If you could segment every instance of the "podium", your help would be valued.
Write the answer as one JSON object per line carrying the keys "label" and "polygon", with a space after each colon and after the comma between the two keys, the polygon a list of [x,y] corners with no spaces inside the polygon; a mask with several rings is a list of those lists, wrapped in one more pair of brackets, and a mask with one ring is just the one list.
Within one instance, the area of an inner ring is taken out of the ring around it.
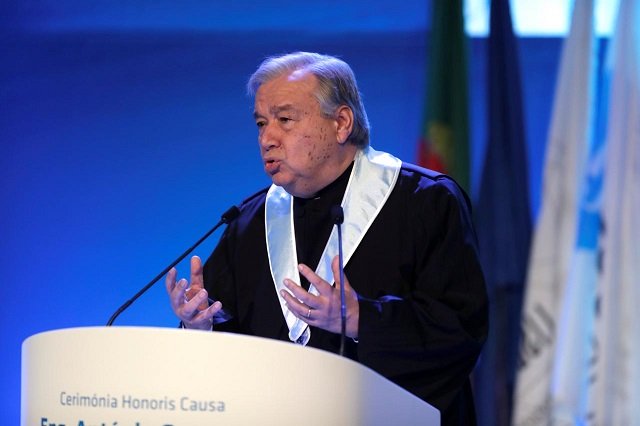
{"label": "podium", "polygon": [[26,338],[22,347],[21,425],[100,426],[265,425],[439,425],[440,415],[438,410],[361,364],[328,352],[274,340],[226,333],[162,328],[134,327],[86,327],[45,332]]}

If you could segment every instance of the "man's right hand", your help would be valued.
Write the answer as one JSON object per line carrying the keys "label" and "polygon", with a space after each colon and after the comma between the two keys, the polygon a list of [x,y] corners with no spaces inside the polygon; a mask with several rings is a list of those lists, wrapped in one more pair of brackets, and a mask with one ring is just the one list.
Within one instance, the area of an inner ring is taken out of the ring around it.
{"label": "man's right hand", "polygon": [[222,309],[222,305],[218,300],[210,306],[208,300],[208,294],[204,287],[203,280],[202,263],[199,257],[195,256],[191,258],[191,286],[185,278],[176,281],[177,272],[174,267],[167,273],[166,280],[166,287],[169,297],[171,307],[176,316],[180,319],[186,328],[194,329],[209,330],[212,328],[213,320],[214,315]]}

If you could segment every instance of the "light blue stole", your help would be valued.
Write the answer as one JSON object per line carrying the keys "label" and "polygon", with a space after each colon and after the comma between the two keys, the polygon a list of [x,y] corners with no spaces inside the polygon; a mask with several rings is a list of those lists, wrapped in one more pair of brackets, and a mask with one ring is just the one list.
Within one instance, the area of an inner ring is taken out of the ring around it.
{"label": "light blue stole", "polygon": [[[390,154],[376,151],[369,146],[357,152],[350,178],[341,203],[344,213],[344,222],[342,226],[343,242],[343,260],[346,265],[388,198],[397,180],[402,162]],[[284,300],[280,295],[280,291],[286,288],[283,283],[284,278],[288,278],[300,285],[293,216],[293,197],[281,187],[272,184],[266,196],[265,209],[265,226],[268,257],[273,280],[283,314],[289,330],[289,340],[306,345],[311,337],[308,324],[290,312]],[[331,266],[332,259],[338,254],[338,244],[337,231],[334,226],[315,272],[323,279],[333,285],[334,281]],[[316,295],[318,291],[311,285],[309,292]]]}

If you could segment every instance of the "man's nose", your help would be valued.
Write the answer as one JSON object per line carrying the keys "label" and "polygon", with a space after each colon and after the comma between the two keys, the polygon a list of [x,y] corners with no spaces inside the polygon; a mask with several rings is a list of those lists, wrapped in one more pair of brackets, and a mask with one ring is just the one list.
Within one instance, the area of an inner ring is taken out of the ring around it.
{"label": "man's nose", "polygon": [[259,144],[265,151],[278,146],[280,142],[279,134],[275,126],[267,123],[262,128],[259,135]]}

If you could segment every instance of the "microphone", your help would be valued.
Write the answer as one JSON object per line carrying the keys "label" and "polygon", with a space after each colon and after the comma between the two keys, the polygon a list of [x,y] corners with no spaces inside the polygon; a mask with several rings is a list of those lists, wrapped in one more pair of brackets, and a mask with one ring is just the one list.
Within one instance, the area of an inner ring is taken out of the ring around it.
{"label": "microphone", "polygon": [[107,322],[106,326],[111,326],[117,317],[125,310],[136,300],[156,283],[161,278],[189,254],[216,230],[223,224],[229,224],[239,216],[240,212],[239,208],[234,205],[222,214],[221,218],[216,225],[205,234],[193,245],[154,278],[132,297],[116,310]]}
{"label": "microphone", "polygon": [[344,221],[344,215],[343,208],[339,205],[335,205],[331,207],[331,212],[333,223],[337,226],[338,236],[338,245],[339,267],[339,274],[341,286],[340,290],[341,306],[341,334],[339,355],[344,356],[346,333],[346,300],[344,282],[344,269],[343,258],[342,235],[341,225]]}

